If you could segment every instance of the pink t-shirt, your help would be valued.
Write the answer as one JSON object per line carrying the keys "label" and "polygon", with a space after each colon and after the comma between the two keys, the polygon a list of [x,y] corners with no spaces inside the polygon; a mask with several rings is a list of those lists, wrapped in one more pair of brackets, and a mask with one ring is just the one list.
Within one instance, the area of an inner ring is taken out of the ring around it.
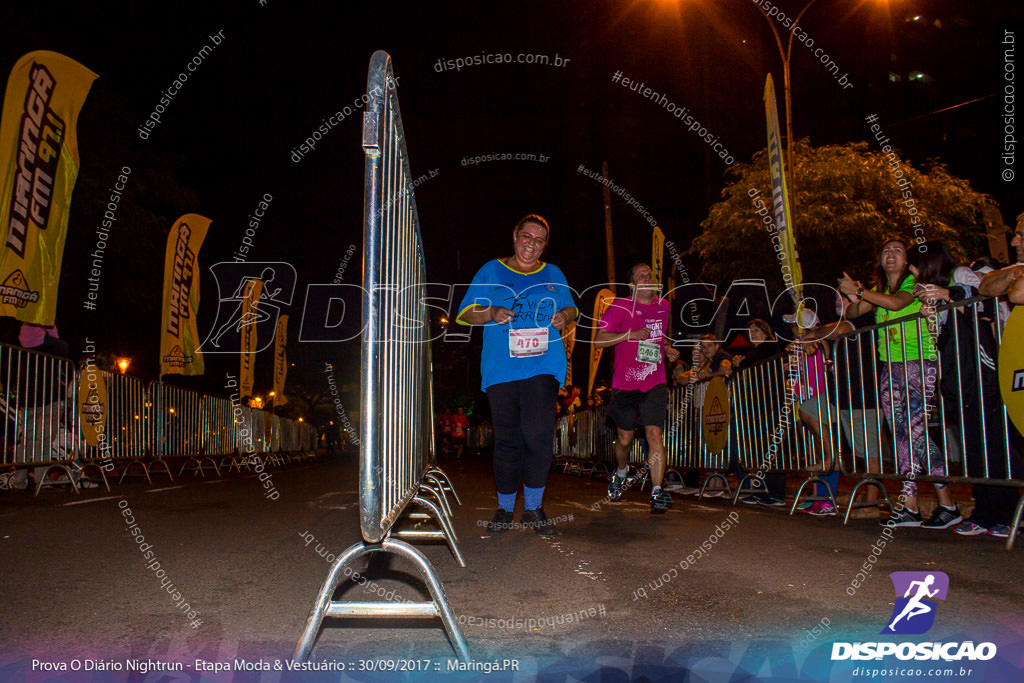
{"label": "pink t-shirt", "polygon": [[[612,385],[613,389],[649,391],[657,385],[666,383],[664,356],[664,336],[668,326],[670,308],[667,300],[654,298],[651,304],[642,304],[631,298],[618,298],[607,308],[599,324],[599,329],[615,333],[624,333],[648,327],[651,335],[643,344],[637,340],[624,341],[614,346],[613,377]],[[649,362],[637,359],[641,357],[650,358],[655,348],[658,362]]]}

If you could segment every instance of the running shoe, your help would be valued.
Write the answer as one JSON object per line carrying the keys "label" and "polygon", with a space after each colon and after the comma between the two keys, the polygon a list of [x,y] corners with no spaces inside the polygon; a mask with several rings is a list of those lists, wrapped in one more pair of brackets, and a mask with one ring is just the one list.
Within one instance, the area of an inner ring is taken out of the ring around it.
{"label": "running shoe", "polygon": [[548,519],[542,506],[532,510],[524,510],[521,517],[522,526],[534,529],[535,533],[543,537],[549,537],[557,534],[554,522]]}
{"label": "running shoe", "polygon": [[964,520],[957,510],[951,510],[941,505],[939,505],[930,519],[920,525],[924,528],[935,529],[947,529],[960,523]]}
{"label": "running shoe", "polygon": [[724,495],[724,489],[708,489],[704,491],[702,498],[715,498],[720,497]]}
{"label": "running shoe", "polygon": [[687,496],[700,494],[698,493],[700,492],[699,488],[688,487],[684,487],[676,491],[681,495],[687,495]]}
{"label": "running shoe", "polygon": [[740,502],[750,505],[757,505],[760,501],[760,496],[756,495],[750,495],[740,498]]}
{"label": "running shoe", "polygon": [[760,497],[758,502],[762,505],[772,507],[783,507],[786,505],[785,501],[766,494],[761,496]]}
{"label": "running shoe", "polygon": [[507,531],[512,528],[514,517],[513,512],[499,508],[496,512],[492,521],[488,523],[487,527],[488,531],[495,533],[499,533]]}
{"label": "running shoe", "polygon": [[[998,538],[1008,538],[1010,534],[1010,526],[1003,524],[998,524],[988,529],[988,535]],[[1019,536],[1020,529],[1018,529],[1018,534]]]}
{"label": "running shoe", "polygon": [[969,520],[963,522],[954,528],[954,532],[958,535],[965,536],[983,535],[989,532],[989,530]]}
{"label": "running shoe", "polygon": [[898,512],[894,511],[885,521],[881,522],[881,526],[890,527],[896,526],[905,527],[917,527],[922,525],[922,519],[919,512],[913,512],[904,507]]}
{"label": "running shoe", "polygon": [[618,501],[621,499],[623,485],[626,478],[619,476],[617,472],[613,472],[608,488],[608,495],[611,502]]}
{"label": "running shoe", "polygon": [[664,514],[672,505],[672,498],[670,494],[663,489],[659,489],[657,492],[652,494],[651,501],[651,513],[656,514]]}
{"label": "running shoe", "polygon": [[800,512],[804,512],[814,504],[810,502],[804,502],[798,504],[795,509]]}
{"label": "running shoe", "polygon": [[814,516],[832,516],[836,514],[836,507],[829,501],[815,501],[811,506],[803,511]]}

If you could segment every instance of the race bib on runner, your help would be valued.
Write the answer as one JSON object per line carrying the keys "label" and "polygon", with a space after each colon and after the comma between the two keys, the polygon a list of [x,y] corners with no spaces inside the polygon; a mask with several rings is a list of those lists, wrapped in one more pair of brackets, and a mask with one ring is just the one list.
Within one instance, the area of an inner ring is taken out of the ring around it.
{"label": "race bib on runner", "polygon": [[548,328],[525,328],[509,331],[509,346],[510,356],[514,358],[538,356],[546,353],[548,346]]}
{"label": "race bib on runner", "polygon": [[636,361],[639,362],[656,364],[661,362],[661,346],[659,342],[639,341],[637,350]]}

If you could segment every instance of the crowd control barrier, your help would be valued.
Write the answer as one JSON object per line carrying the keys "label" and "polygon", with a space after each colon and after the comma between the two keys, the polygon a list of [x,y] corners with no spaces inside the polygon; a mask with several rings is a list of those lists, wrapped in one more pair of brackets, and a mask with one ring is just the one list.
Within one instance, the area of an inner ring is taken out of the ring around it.
{"label": "crowd control barrier", "polygon": [[[24,488],[28,483],[28,472],[33,469],[37,495],[43,487],[70,484],[77,493],[80,481],[100,481],[109,490],[109,475],[120,469],[119,483],[132,476],[143,477],[152,485],[151,473],[161,470],[174,480],[167,459],[182,458],[180,474],[191,470],[203,475],[207,469],[220,474],[214,455],[232,459],[239,469],[269,454],[278,465],[302,452],[309,452],[315,442],[314,428],[308,424],[265,413],[222,398],[98,369],[87,364],[77,368],[67,359],[0,343],[0,461],[0,488]],[[53,470],[61,470],[65,476],[53,481],[48,474]],[[248,453],[244,435],[253,435]]]}
{"label": "crowd control barrier", "polygon": [[[362,142],[365,158],[361,376],[362,394],[360,457],[360,513],[363,540],[349,547],[337,558],[320,590],[293,656],[299,662],[308,659],[324,617],[439,617],[460,660],[470,661],[469,652],[441,583],[426,556],[400,538],[445,538],[460,566],[465,566],[450,520],[445,490],[451,485],[442,472],[430,464],[433,430],[429,315],[426,305],[426,270],[407,151],[390,55],[380,50],[371,57],[368,79]],[[430,591],[431,601],[411,603],[332,601],[332,596],[344,577],[343,570],[360,557],[375,552],[393,553],[411,561]],[[428,512],[412,514],[415,519],[432,518],[441,531],[400,531],[394,526],[412,503]]]}
{"label": "crowd control barrier", "polygon": [[[790,508],[791,514],[800,501],[827,500],[837,503],[833,490],[822,496],[809,495],[809,485],[834,470],[857,480],[844,515],[844,524],[856,508],[895,503],[881,483],[887,479],[943,487],[956,482],[984,486],[983,494],[1017,505],[1007,545],[1011,549],[1024,509],[1024,500],[1018,500],[1016,489],[1024,485],[1020,435],[1011,424],[999,393],[997,350],[1004,341],[989,298],[975,297],[881,324],[836,330],[822,347],[824,355],[815,359],[815,346],[795,343],[785,354],[736,370],[728,380],[727,399],[716,409],[727,418],[728,434],[719,453],[708,447],[706,416],[707,380],[671,389],[664,432],[668,468],[699,470],[708,474],[701,491],[714,481],[724,482],[727,471],[735,471],[741,482],[732,499],[756,490],[755,483],[771,472],[804,477]],[[560,418],[555,439],[555,453],[595,465],[609,461],[614,437],[599,408]],[[645,460],[637,438],[629,462],[640,467]],[[858,496],[873,487],[878,498],[863,501]],[[817,419],[818,429],[799,417],[803,411]],[[917,471],[913,472],[909,454],[913,453]],[[588,464],[574,466],[586,474]]]}

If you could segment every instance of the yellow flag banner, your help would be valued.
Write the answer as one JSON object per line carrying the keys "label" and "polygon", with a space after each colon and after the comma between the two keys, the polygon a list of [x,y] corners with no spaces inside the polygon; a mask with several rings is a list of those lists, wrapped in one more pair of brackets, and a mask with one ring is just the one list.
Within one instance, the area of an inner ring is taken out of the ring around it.
{"label": "yellow flag banner", "polygon": [[663,283],[663,257],[665,237],[660,227],[656,226],[653,231],[651,267],[652,273],[652,284],[659,285]]}
{"label": "yellow flag banner", "polygon": [[194,214],[186,214],[179,218],[170,231],[167,242],[164,273],[163,298],[160,357],[161,361],[160,374],[200,375],[204,373],[204,364],[197,324],[197,315],[200,299],[200,288],[198,254],[211,223],[210,219]]}
{"label": "yellow flag banner", "polygon": [[[603,288],[598,293],[595,301],[594,314],[594,326],[592,338],[596,336],[598,329],[597,325],[605,311],[615,298],[615,294],[611,289]],[[603,350],[592,343],[591,347],[588,390],[588,396],[592,393],[597,371],[599,365]]]}
{"label": "yellow flag banner", "polygon": [[79,168],[79,158],[76,129],[79,112],[97,75],[70,58],[51,51],[34,51],[23,56],[12,69],[5,94],[0,131],[0,159],[3,184],[0,190],[0,233],[4,237],[0,252],[0,315],[14,317],[20,321],[49,326],[54,324],[62,259],[72,195]]}
{"label": "yellow flag banner", "polygon": [[563,328],[561,335],[565,349],[567,360],[567,369],[565,385],[571,387],[573,384],[573,351],[576,338],[576,334],[577,321],[575,319]]}
{"label": "yellow flag banner", "polygon": [[284,392],[284,388],[287,376],[287,359],[286,350],[288,315],[281,315],[278,320],[275,340],[274,395],[273,406],[284,405],[287,401]]}
{"label": "yellow flag banner", "polygon": [[254,278],[247,281],[245,285],[241,305],[240,331],[241,337],[240,386],[241,396],[253,397],[255,350],[257,346],[257,326],[259,301],[262,295],[263,281]]}
{"label": "yellow flag banner", "polygon": [[764,100],[766,109],[768,144],[767,148],[772,189],[772,199],[776,222],[775,228],[776,234],[772,236],[773,241],[777,237],[782,250],[782,261],[781,265],[784,284],[798,304],[802,301],[802,274],[793,227],[781,146],[775,93],[772,77],[768,74],[765,85]]}

